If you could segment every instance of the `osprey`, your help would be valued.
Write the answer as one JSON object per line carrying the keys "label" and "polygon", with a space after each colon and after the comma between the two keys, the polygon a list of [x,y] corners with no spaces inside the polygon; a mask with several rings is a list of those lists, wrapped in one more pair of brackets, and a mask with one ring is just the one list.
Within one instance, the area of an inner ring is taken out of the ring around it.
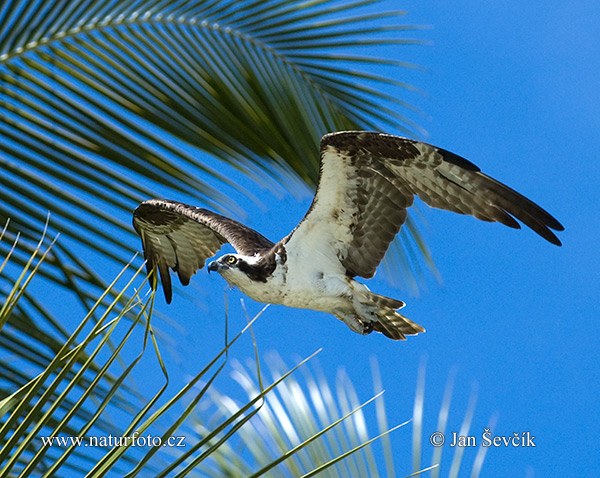
{"label": "osprey", "polygon": [[134,212],[133,226],[141,238],[149,273],[158,268],[167,303],[173,298],[169,268],[177,273],[182,284],[186,286],[195,272],[226,243],[230,243],[238,253],[225,255],[209,263],[208,270],[219,272],[228,282],[256,301],[331,313],[359,334],[367,334],[374,330],[396,340],[425,331],[422,327],[396,312],[406,304],[401,301],[373,293],[354,277],[372,278],[389,245],[407,218],[407,211],[416,195],[430,206],[472,216],[485,221],[499,222],[513,228],[520,228],[517,218],[549,242],[558,245],[562,244],[550,229],[563,230],[561,224],[543,209],[510,188],[482,173],[478,167],[459,156],[431,145],[400,137],[372,132],[349,131],[324,135],[320,144],[320,176],[317,191],[306,215],[289,235],[275,243],[243,224],[208,210],[169,200],[152,199],[141,203]]}

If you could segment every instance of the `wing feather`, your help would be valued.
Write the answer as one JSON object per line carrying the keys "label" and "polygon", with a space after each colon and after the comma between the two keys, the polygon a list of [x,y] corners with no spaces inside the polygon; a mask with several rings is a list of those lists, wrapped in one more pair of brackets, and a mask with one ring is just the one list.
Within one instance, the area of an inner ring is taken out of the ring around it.
{"label": "wing feather", "polygon": [[134,212],[133,225],[142,240],[148,273],[158,268],[166,300],[170,304],[172,297],[172,285],[169,270],[174,269],[183,285],[188,285],[193,274],[204,266],[207,259],[215,255],[222,245],[228,242],[241,254],[252,255],[272,248],[274,244],[254,230],[238,222],[205,209],[200,208],[169,200],[152,199],[141,203]]}
{"label": "wing feather", "polygon": [[498,222],[513,228],[520,228],[517,219],[553,244],[560,245],[560,241],[551,230],[563,231],[563,226],[545,210],[515,191],[481,172],[477,166],[463,158],[443,149],[424,143],[400,137],[372,132],[349,131],[325,135],[321,142],[321,166],[318,190],[309,211],[298,226],[286,240],[301,248],[303,244],[310,244],[310,255],[315,255],[314,244],[318,242],[308,237],[316,234],[325,239],[320,242],[321,254],[335,253],[350,276],[372,277],[389,246],[407,217],[406,209],[411,206],[416,195],[429,206],[472,216],[485,221]]}

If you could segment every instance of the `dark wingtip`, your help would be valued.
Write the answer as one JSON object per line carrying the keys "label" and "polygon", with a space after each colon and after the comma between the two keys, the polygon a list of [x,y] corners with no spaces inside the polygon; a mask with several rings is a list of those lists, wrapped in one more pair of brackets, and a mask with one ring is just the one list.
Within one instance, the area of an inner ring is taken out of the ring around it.
{"label": "dark wingtip", "polygon": [[548,226],[557,231],[564,231],[565,229],[563,225],[556,220],[557,219],[552,218],[554,222]]}
{"label": "dark wingtip", "polygon": [[554,229],[553,227],[534,218],[528,215],[523,215],[520,219],[530,228],[539,235],[546,240],[552,244],[557,246],[561,246],[562,244],[558,238],[550,229]]}
{"label": "dark wingtip", "polygon": [[534,204],[541,212],[540,217],[544,222],[547,227],[553,230],[558,231],[564,231],[564,226],[557,220],[551,215],[540,207]]}
{"label": "dark wingtip", "polygon": [[178,277],[182,285],[185,286],[189,285],[191,277],[191,276],[181,272],[181,271],[178,266],[175,270],[176,270]]}
{"label": "dark wingtip", "polygon": [[[549,224],[550,221],[541,222],[544,219],[533,218],[530,216],[525,216],[521,218],[524,223],[543,238],[552,244],[557,246],[561,246],[562,244],[558,237],[551,230],[561,231],[565,229],[558,222]],[[557,225],[558,227],[554,227]]]}
{"label": "dark wingtip", "polygon": [[160,277],[161,282],[166,302],[170,304],[172,300],[172,289],[170,277],[168,269],[164,275],[158,264],[151,264],[151,262],[147,260],[146,265],[147,270],[150,284],[153,290],[156,291],[158,284],[158,278]]}
{"label": "dark wingtip", "polygon": [[501,208],[507,213],[518,219],[543,238],[554,245],[561,246],[562,244],[558,238],[551,230],[563,231],[564,227],[552,215],[535,203],[509,187],[490,177],[482,174],[481,176],[486,178],[492,191],[496,193],[496,201]]}
{"label": "dark wingtip", "polygon": [[163,286],[163,290],[165,298],[167,304],[170,304],[172,300],[172,290],[170,278],[169,276],[168,284],[163,280],[162,282]]}
{"label": "dark wingtip", "polygon": [[553,233],[552,236],[552,240],[548,241],[555,245],[560,247],[561,245],[562,247],[562,243]]}
{"label": "dark wingtip", "polygon": [[165,297],[167,304],[170,304],[172,299],[172,286],[169,268],[164,262],[159,262],[158,267],[162,284]]}

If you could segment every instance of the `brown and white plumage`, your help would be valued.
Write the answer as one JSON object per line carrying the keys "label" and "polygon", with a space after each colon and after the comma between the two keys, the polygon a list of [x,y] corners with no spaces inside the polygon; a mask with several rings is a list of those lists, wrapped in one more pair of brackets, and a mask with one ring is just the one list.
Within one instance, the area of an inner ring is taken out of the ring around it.
{"label": "brown and white plumage", "polygon": [[351,239],[338,242],[337,252],[345,267],[355,275],[368,278],[373,276],[388,247],[407,217],[406,209],[412,205],[415,195],[430,206],[472,216],[485,221],[497,221],[514,228],[520,228],[517,218],[553,244],[560,245],[560,241],[549,229],[562,230],[562,226],[543,209],[510,188],[482,173],[477,166],[454,154],[427,144],[396,136],[367,132],[341,132],[324,136],[321,142],[321,172],[318,190],[310,210],[297,229],[316,221],[331,225],[331,216],[338,217],[337,226],[346,228]]}
{"label": "brown and white plumage", "polygon": [[225,243],[231,243],[238,253],[246,255],[253,255],[272,248],[273,243],[257,232],[238,222],[205,209],[187,205],[175,201],[154,199],[143,202],[135,209],[133,225],[142,240],[147,267],[149,274],[156,265],[159,270],[166,299],[169,304],[172,298],[172,288],[169,269],[176,271],[182,285],[188,285],[192,275],[204,266],[206,259],[213,257]]}
{"label": "brown and white plumage", "polygon": [[207,210],[167,200],[152,200],[142,203],[134,213],[134,227],[141,236],[149,270],[158,267],[168,303],[171,299],[169,268],[176,271],[184,285],[225,242],[230,242],[239,254],[225,256],[208,267],[219,271],[231,283],[256,300],[324,311],[335,315],[360,334],[375,329],[396,340],[424,330],[403,316],[395,310],[403,306],[402,302],[374,294],[352,277],[371,278],[405,219],[416,195],[430,206],[470,215],[485,221],[496,221],[514,228],[520,228],[517,218],[551,243],[561,245],[551,229],[562,230],[560,223],[540,207],[513,190],[484,174],[472,163],[454,154],[427,144],[400,137],[370,132],[341,132],[325,135],[321,142],[321,164],[319,185],[310,209],[295,230],[276,244],[242,224]]}

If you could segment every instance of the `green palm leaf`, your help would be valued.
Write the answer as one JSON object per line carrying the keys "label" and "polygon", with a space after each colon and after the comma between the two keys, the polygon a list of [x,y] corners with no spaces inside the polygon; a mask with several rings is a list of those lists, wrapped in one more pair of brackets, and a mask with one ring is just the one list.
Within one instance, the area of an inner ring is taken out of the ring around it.
{"label": "green palm leaf", "polygon": [[[324,132],[353,128],[371,128],[407,131],[419,129],[399,113],[411,107],[388,92],[415,89],[395,79],[377,76],[368,70],[373,64],[401,68],[412,65],[369,56],[369,47],[415,43],[413,39],[402,39],[403,31],[415,28],[398,24],[402,12],[365,13],[361,8],[373,1],[337,2],[330,0],[229,1],[151,0],[7,0],[0,5],[0,221],[12,218],[6,241],[0,241],[0,254],[6,257],[18,230],[21,244],[0,284],[0,297],[7,298],[12,282],[34,251],[51,212],[47,237],[61,236],[61,241],[52,248],[37,276],[74,296],[84,312],[89,310],[108,285],[94,270],[92,263],[108,259],[118,268],[140,248],[130,224],[132,209],[143,199],[159,196],[176,198],[241,213],[222,191],[222,187],[239,188],[224,172],[236,168],[263,184],[295,176],[313,187],[318,178],[318,140]],[[3,329],[2,347],[38,370],[53,356],[68,333],[37,299],[26,293]],[[391,276],[411,278],[410,269],[419,272],[415,247],[427,253],[423,242],[410,221],[401,241],[393,246],[392,261],[385,261]],[[24,384],[30,377],[2,359],[3,394]],[[34,342],[26,343],[18,338],[25,332]],[[104,307],[113,300],[112,292],[104,300]]]}
{"label": "green palm leaf", "polygon": [[[41,231],[45,229],[51,212],[47,238],[62,237],[49,252],[37,278],[73,295],[84,313],[91,309],[102,294],[101,305],[136,318],[126,307],[127,298],[110,289],[91,264],[100,259],[121,267],[140,247],[130,225],[131,211],[141,200],[156,196],[171,197],[241,213],[222,191],[222,187],[239,188],[224,172],[235,168],[259,181],[277,181],[293,175],[312,186],[318,178],[317,144],[323,132],[360,127],[418,132],[419,128],[397,112],[411,107],[381,88],[415,89],[406,84],[368,72],[370,65],[383,64],[399,68],[412,65],[370,57],[367,47],[415,43],[398,38],[408,27],[397,24],[401,11],[373,16],[360,10],[371,1],[350,2],[281,0],[261,2],[166,0],[10,0],[0,3],[0,221],[12,218],[5,240],[0,241],[0,254],[6,258],[19,230],[20,245],[0,279],[0,296],[10,305],[12,285],[35,251]],[[10,314],[5,314],[1,337],[0,398],[8,396],[51,363],[70,334],[37,297],[25,290]],[[120,375],[106,372],[106,380],[96,386],[94,399],[102,401]],[[98,363],[87,364],[91,376],[81,376],[76,385],[85,390],[100,370]],[[116,393],[111,404],[129,414],[131,403]],[[410,241],[395,246],[397,258],[410,257]],[[67,397],[61,404],[63,410],[73,409],[76,402]],[[410,259],[399,263],[404,273],[412,268]],[[412,239],[422,248],[418,233],[411,229]],[[98,419],[97,425],[108,431],[111,424]],[[89,319],[97,323],[103,315],[96,311]],[[79,365],[86,363],[88,355],[81,355]],[[89,413],[82,409],[77,413],[89,418]],[[378,25],[384,16],[389,24]]]}
{"label": "green palm leaf", "polygon": [[[232,346],[268,306],[256,315],[240,333],[176,393],[166,397],[169,379],[151,323],[154,293],[143,299],[135,291],[122,308],[121,301],[143,268],[130,275],[127,265],[92,306],[73,333],[55,342],[56,350],[46,366],[40,360],[41,373],[13,388],[0,401],[0,475],[14,477],[38,476],[43,477],[80,476],[92,477],[177,476],[247,476],[253,478],[263,476],[380,476],[380,467],[372,444],[381,437],[387,475],[394,476],[394,462],[388,434],[396,428],[388,428],[378,371],[375,366],[374,396],[362,402],[348,377],[341,372],[334,390],[322,376],[304,369],[304,384],[291,375],[316,354],[289,369],[278,356],[268,360],[271,378],[267,387],[257,360],[246,368],[234,362],[234,379],[244,388],[247,398],[240,403],[216,390],[214,382],[225,366]],[[7,295],[9,299],[0,311],[0,326],[17,310],[26,296],[26,287],[42,268],[49,249],[42,252],[42,240]],[[124,381],[138,371],[140,362],[153,348],[161,379],[157,392],[149,399],[133,396]],[[420,469],[420,449],[424,383],[422,370],[413,417],[415,428],[415,476],[440,466],[441,453],[434,454],[432,467]],[[165,442],[172,437],[186,448],[146,447],[131,439],[148,435]],[[378,431],[372,436],[366,411],[374,400],[376,404]],[[451,391],[447,391],[437,430],[445,430]],[[485,455],[485,448],[479,448],[472,475],[477,477]],[[457,476],[463,451],[456,451],[449,476]],[[461,431],[467,433],[472,413],[471,403]],[[208,418],[197,410],[216,409]],[[127,407],[122,407],[123,397],[133,398]],[[109,420],[113,413],[118,413],[118,425]],[[112,442],[105,440],[112,436],[126,439]],[[1,273],[9,262],[5,260],[0,267]],[[123,319],[128,311],[133,321]]]}
{"label": "green palm leaf", "polygon": [[[369,45],[408,44],[416,41],[398,38],[401,31],[414,28],[396,24],[400,11],[375,15],[362,12],[360,7],[373,2],[349,2],[281,0],[267,3],[255,1],[93,1],[5,1],[0,24],[0,162],[5,174],[0,185],[0,217],[12,217],[17,228],[39,231],[47,210],[53,211],[52,229],[104,256],[123,262],[138,248],[130,227],[130,212],[140,200],[157,195],[198,200],[216,208],[235,208],[215,185],[215,181],[237,187],[219,172],[225,162],[244,171],[262,171],[276,178],[291,170],[311,186],[318,178],[317,144],[322,133],[349,128],[384,128],[407,131],[418,128],[396,111],[383,109],[383,103],[395,102],[401,110],[408,105],[379,90],[381,86],[408,87],[397,81],[353,69],[388,62],[350,53]],[[373,21],[383,17],[390,18],[386,26]]]}
{"label": "green palm leaf", "polygon": [[[431,471],[431,477],[446,476],[445,466],[449,468],[448,477],[458,477],[465,450],[459,447],[453,450],[453,458],[442,461],[442,447],[434,448],[427,437],[422,436],[425,366],[421,367],[414,404],[414,413],[410,425],[413,429],[413,471],[409,472],[410,464],[395,461],[390,438],[394,429],[408,425],[408,421],[390,429],[388,422],[377,361],[373,358],[374,396],[362,403],[350,378],[340,370],[334,387],[327,381],[319,367],[303,367],[303,381],[295,375],[286,378],[269,394],[256,414],[237,434],[198,468],[208,476],[223,477],[276,478],[290,476],[312,476],[331,477],[426,476],[425,471]],[[193,426],[198,436],[205,436],[213,423],[237,412],[241,406],[229,396],[219,393],[213,386],[210,390],[209,402],[214,406],[208,412],[196,413]],[[248,398],[256,397],[262,390],[254,362],[249,360],[247,368],[234,360],[232,376],[241,386]],[[437,430],[445,434],[452,394],[453,376],[451,376],[441,405]],[[267,360],[273,381],[280,379],[289,369],[278,355],[272,354]],[[480,444],[469,476],[479,477],[487,449]],[[472,394],[461,428],[461,433],[467,433],[475,406],[475,398]],[[423,448],[432,453],[431,466],[421,466],[421,457]],[[373,400],[376,406],[376,420],[370,417]],[[378,443],[374,443],[373,436],[379,437]],[[495,426],[495,417],[489,427]],[[355,451],[346,456],[349,450]]]}
{"label": "green palm leaf", "polygon": [[[136,293],[127,301],[125,309],[118,313],[119,297],[123,296],[141,270],[126,279],[125,285],[119,280],[128,271],[126,267],[88,312],[75,331],[60,344],[60,348],[40,374],[0,401],[0,475],[17,477],[36,476],[44,477],[79,476],[99,477],[112,476],[176,476],[199,476],[196,470],[203,461],[219,452],[261,409],[266,397],[283,384],[305,360],[290,370],[280,373],[267,388],[260,387],[246,404],[224,416],[210,429],[203,428],[202,437],[187,436],[185,452],[181,450],[175,456],[163,447],[140,448],[139,441],[118,441],[119,445],[103,444],[109,436],[138,437],[148,434],[166,441],[170,437],[185,436],[183,426],[201,400],[207,400],[214,380],[225,366],[229,349],[240,338],[241,332],[192,379],[170,398],[164,398],[168,382],[168,376],[150,325],[154,293],[143,301]],[[150,400],[140,401],[129,414],[120,416],[120,425],[107,430],[102,424],[114,409],[114,399],[126,391],[123,381],[134,372],[151,343],[165,382]],[[26,268],[22,275],[25,279],[13,285],[10,304],[0,311],[0,323],[4,323],[10,308],[21,300],[28,281],[35,273]],[[120,369],[116,379],[111,379],[109,373],[128,348],[134,347],[137,342],[137,352],[127,359],[127,366]],[[112,288],[116,297],[105,309],[102,304]],[[361,409],[356,407],[335,423],[340,423]],[[134,322],[124,321],[126,309],[134,314]],[[114,335],[116,346],[108,351],[109,340]],[[144,337],[141,349],[135,337],[141,333]],[[96,310],[102,310],[98,321],[91,320]],[[310,445],[309,441],[296,448],[298,452]],[[316,433],[315,439],[327,432],[326,428]],[[162,459],[162,464],[154,459],[156,454]],[[368,440],[354,448],[367,446]],[[184,409],[175,413],[175,405]],[[249,324],[245,330],[259,317],[260,313]],[[285,461],[285,454],[278,460]]]}

